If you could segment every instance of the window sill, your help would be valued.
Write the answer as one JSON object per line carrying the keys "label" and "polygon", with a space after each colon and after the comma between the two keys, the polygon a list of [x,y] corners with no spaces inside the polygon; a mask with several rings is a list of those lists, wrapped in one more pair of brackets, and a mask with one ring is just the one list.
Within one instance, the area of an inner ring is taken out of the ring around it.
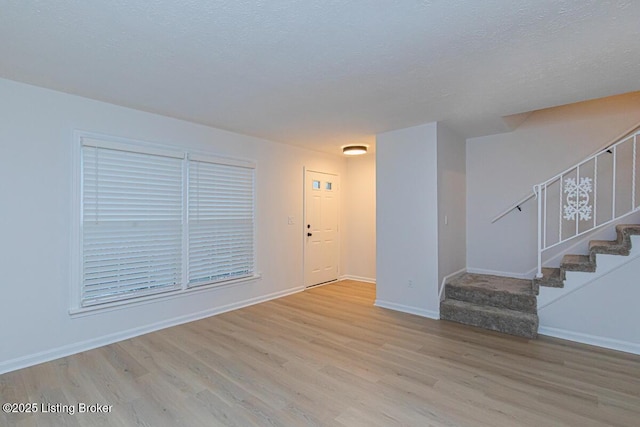
{"label": "window sill", "polygon": [[162,300],[167,300],[181,297],[185,297],[203,292],[231,287],[254,281],[260,279],[261,275],[259,273],[252,276],[222,282],[165,292],[129,300],[118,301],[87,307],[77,307],[69,309],[69,314],[71,318],[79,318],[139,306]]}

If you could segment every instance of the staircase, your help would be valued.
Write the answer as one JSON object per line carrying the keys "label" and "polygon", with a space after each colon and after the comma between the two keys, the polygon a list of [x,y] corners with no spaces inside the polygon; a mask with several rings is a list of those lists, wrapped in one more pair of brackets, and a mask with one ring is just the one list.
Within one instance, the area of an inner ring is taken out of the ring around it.
{"label": "staircase", "polygon": [[585,255],[564,255],[559,268],[542,268],[543,277],[527,280],[487,275],[465,273],[452,278],[445,283],[445,298],[440,305],[440,315],[441,319],[465,324],[527,338],[536,338],[538,329],[537,298],[540,286],[563,288],[567,270],[595,273],[597,266],[597,254],[628,256],[632,245],[630,235],[640,235],[640,225],[616,225],[617,239],[612,241],[592,240],[589,244],[589,253]]}
{"label": "staircase", "polygon": [[[527,338],[536,338],[539,323],[538,308],[542,308],[617,267],[615,257],[631,255],[632,235],[640,235],[640,225],[616,225],[617,239],[612,241],[590,240],[588,254],[564,256],[558,268],[543,268],[543,254],[548,251],[593,231],[622,221],[625,217],[640,212],[640,152],[638,146],[640,139],[640,126],[636,126],[583,160],[549,179],[535,185],[531,194],[512,205],[493,219],[492,224],[516,209],[520,211],[523,203],[535,197],[537,204],[537,258],[536,279],[528,280],[467,273],[451,278],[445,283],[444,298],[440,305],[440,318]],[[606,255],[601,261],[601,270],[596,273],[598,254]],[[567,272],[580,272],[571,275],[564,289]],[[585,273],[595,273],[591,279],[584,277]],[[541,295],[539,286],[548,287]],[[633,257],[640,256],[636,247]]]}

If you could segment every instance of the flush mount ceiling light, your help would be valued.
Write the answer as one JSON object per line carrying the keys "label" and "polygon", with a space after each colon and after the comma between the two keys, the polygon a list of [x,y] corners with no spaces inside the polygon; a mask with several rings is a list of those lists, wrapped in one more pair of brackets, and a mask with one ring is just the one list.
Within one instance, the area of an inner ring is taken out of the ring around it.
{"label": "flush mount ceiling light", "polygon": [[355,145],[351,146],[347,146],[343,147],[343,154],[348,155],[357,155],[366,154],[367,152],[367,147],[363,145]]}

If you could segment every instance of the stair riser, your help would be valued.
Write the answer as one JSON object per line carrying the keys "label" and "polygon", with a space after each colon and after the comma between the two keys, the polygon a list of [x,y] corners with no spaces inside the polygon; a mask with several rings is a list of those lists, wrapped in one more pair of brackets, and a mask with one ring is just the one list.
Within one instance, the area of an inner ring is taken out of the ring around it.
{"label": "stair riser", "polygon": [[534,279],[534,286],[539,286],[548,287],[563,288],[564,286],[564,280],[545,280],[545,281],[535,278]]}
{"label": "stair riser", "polygon": [[594,264],[596,263],[596,254],[601,254],[627,256],[629,255],[629,247],[622,246],[616,245],[607,246],[601,245],[590,245],[589,252],[590,262]]}
{"label": "stair riser", "polygon": [[554,268],[544,268],[542,269],[544,276],[541,278],[533,277],[532,285],[537,295],[539,292],[539,287],[553,287],[562,288],[564,285],[564,271]]}
{"label": "stair riser", "polygon": [[521,319],[510,316],[503,316],[494,314],[490,315],[478,310],[454,308],[442,305],[440,312],[441,319],[483,328],[500,332],[532,339],[537,337],[538,321],[527,319]]}
{"label": "stair riser", "polygon": [[501,292],[496,292],[476,290],[447,285],[445,289],[445,294],[446,298],[468,302],[480,305],[487,305],[495,307],[531,313],[536,313],[537,309],[537,301],[535,295],[530,295],[512,294]]}
{"label": "stair riser", "polygon": [[562,260],[560,267],[562,271],[570,271],[593,272],[596,270],[596,263],[591,261],[590,257],[585,255],[565,255]]}

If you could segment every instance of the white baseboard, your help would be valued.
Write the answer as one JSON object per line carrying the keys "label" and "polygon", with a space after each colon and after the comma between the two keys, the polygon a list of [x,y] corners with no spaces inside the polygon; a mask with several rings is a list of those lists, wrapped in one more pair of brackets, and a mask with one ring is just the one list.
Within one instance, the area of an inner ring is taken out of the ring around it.
{"label": "white baseboard", "polygon": [[342,281],[343,280],[351,280],[363,282],[367,283],[371,283],[375,284],[376,283],[376,279],[375,278],[371,278],[353,275],[342,275],[338,280]]}
{"label": "white baseboard", "polygon": [[477,274],[493,275],[503,277],[510,277],[520,279],[531,279],[534,277],[526,273],[520,273],[499,271],[483,269],[468,267],[467,270],[468,273]]}
{"label": "white baseboard", "polygon": [[439,311],[426,310],[421,308],[399,304],[394,303],[377,299],[376,300],[374,305],[378,307],[411,314],[417,315],[419,316],[437,320],[440,318]]}
{"label": "white baseboard", "polygon": [[567,330],[549,327],[540,326],[538,330],[539,334],[581,343],[634,354],[640,355],[640,344],[636,343],[612,339],[610,338],[591,335]]}
{"label": "white baseboard", "polygon": [[96,348],[162,329],[198,320],[219,314],[282,297],[303,291],[305,287],[297,287],[292,289],[277,292],[198,312],[165,320],[151,324],[88,340],[63,346],[53,349],[5,361],[0,363],[0,374],[20,369]]}

